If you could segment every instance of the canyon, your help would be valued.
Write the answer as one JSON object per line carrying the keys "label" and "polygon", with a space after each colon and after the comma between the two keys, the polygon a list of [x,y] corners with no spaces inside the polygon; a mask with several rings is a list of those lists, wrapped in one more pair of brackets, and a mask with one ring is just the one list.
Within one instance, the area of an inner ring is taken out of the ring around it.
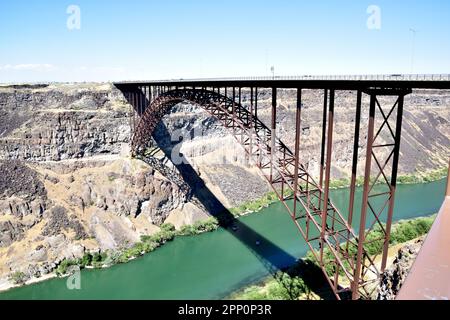
{"label": "canyon", "polygon": [[[29,278],[47,276],[65,259],[81,258],[85,252],[100,252],[125,248],[139,241],[141,236],[155,234],[163,223],[172,223],[177,229],[207,219],[211,213],[184,192],[179,185],[153,165],[130,157],[131,119],[132,108],[119,90],[109,83],[80,83],[76,84],[0,85],[0,288],[8,283],[11,274],[20,270]],[[243,150],[221,123],[197,106],[181,102],[163,118],[153,137],[153,143],[159,154],[170,154],[177,146],[198,179],[224,207],[231,208],[261,197],[269,191],[269,186],[256,167],[249,164]],[[439,169],[447,165],[450,142],[450,91],[416,90],[405,99],[405,115],[401,149],[400,174],[424,174],[428,171]],[[353,138],[355,93],[347,91],[337,91],[332,175],[334,179],[347,178],[351,171]],[[303,97],[302,141],[301,160],[315,176],[319,171],[323,97],[319,92],[305,90]],[[283,90],[279,92],[278,135],[291,149],[294,135],[296,95],[295,90]],[[259,90],[260,109],[258,115],[263,122],[270,123],[270,90]],[[359,145],[359,158],[364,159],[366,138],[363,133]],[[367,100],[363,109],[362,132],[367,128]],[[243,91],[242,102],[248,103],[250,93]],[[179,143],[180,131],[184,139]],[[393,102],[386,98],[386,104]]]}

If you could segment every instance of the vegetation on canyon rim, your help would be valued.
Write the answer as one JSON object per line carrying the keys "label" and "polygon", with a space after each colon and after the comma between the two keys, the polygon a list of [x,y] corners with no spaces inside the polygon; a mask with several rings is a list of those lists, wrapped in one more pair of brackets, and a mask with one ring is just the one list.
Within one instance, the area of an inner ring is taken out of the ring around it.
{"label": "vegetation on canyon rim", "polygon": [[[274,276],[268,278],[258,285],[253,285],[248,287],[233,294],[230,298],[240,300],[295,300],[303,298],[309,298],[314,295],[312,287],[320,286],[316,278],[323,278],[312,253],[310,251],[305,258],[300,260],[295,264],[285,270],[277,272]],[[391,236],[390,245],[401,244],[418,238],[428,233],[434,221],[435,216],[423,217],[410,220],[399,221],[393,225]],[[371,255],[381,253],[383,242],[378,240],[365,247]],[[375,239],[380,236],[379,229],[369,235],[369,239]],[[333,272],[331,264],[325,263],[325,267],[330,274]],[[331,260],[331,253],[325,249],[325,257]]]}

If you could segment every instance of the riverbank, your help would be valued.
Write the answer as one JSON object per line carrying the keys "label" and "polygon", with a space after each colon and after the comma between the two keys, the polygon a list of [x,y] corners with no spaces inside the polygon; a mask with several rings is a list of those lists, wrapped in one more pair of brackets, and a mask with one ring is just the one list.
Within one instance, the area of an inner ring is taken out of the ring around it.
{"label": "riverbank", "polygon": [[[299,260],[296,264],[277,274],[266,278],[257,284],[248,286],[230,295],[227,299],[234,300],[299,300],[322,299],[327,296],[332,298],[332,294],[327,289],[329,285],[316,279],[323,279],[323,275],[311,253],[309,251],[305,258]],[[435,216],[425,217],[401,221],[394,223],[391,235],[390,246],[391,250],[397,251],[402,247],[410,242],[422,237],[428,233],[435,219]],[[370,254],[376,254],[381,252],[382,245],[380,241],[374,241],[368,249]],[[374,240],[377,235],[373,235]]]}
{"label": "riverbank", "polygon": [[101,269],[108,268],[114,265],[126,263],[154,251],[166,243],[171,241],[180,236],[191,236],[213,231],[218,229],[219,226],[217,218],[210,218],[204,221],[200,221],[192,225],[187,225],[178,230],[171,224],[163,224],[160,231],[150,236],[142,236],[141,241],[130,247],[119,250],[91,253],[87,251],[81,259],[65,259],[58,265],[54,271],[46,275],[27,279],[23,273],[19,272],[14,272],[6,279],[0,280],[0,293],[11,289],[44,281],[57,277],[66,277],[70,276],[73,270],[91,269]]}
{"label": "riverbank", "polygon": [[[408,174],[399,175],[397,179],[397,184],[402,185],[409,184],[413,184],[428,183],[437,181],[447,177],[448,171],[448,167],[443,167],[438,169],[424,172],[416,172]],[[346,188],[350,186],[351,182],[351,178],[344,178],[342,179],[337,179],[330,181],[330,188],[335,189]],[[365,177],[361,176],[356,179],[356,186],[358,187],[363,186]]]}

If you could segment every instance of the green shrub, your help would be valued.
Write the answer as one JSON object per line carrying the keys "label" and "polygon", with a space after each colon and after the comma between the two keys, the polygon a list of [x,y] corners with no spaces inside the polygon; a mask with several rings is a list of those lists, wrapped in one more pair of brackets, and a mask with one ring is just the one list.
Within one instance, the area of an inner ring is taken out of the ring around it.
{"label": "green shrub", "polygon": [[[435,217],[424,217],[411,220],[407,220],[394,223],[391,231],[390,244],[391,245],[408,242],[428,233],[434,221]],[[368,243],[365,246],[365,250],[371,255],[381,254],[384,245],[383,234],[380,227],[376,227],[367,235],[366,239]],[[335,273],[334,256],[328,248],[327,246],[324,250],[324,264],[326,272],[331,276]],[[349,245],[349,256],[356,256],[357,248],[355,245]],[[312,252],[308,252],[305,259],[317,264],[317,263]],[[342,268],[340,271],[340,275],[344,275]],[[349,266],[346,260],[343,265]]]}
{"label": "green shrub", "polygon": [[110,253],[104,263],[104,264],[109,265],[114,265],[120,263],[120,259],[122,255],[122,252],[116,251],[114,251]]}
{"label": "green shrub", "polygon": [[83,257],[80,259],[79,263],[80,267],[85,268],[87,266],[91,265],[91,264],[93,260],[93,256],[89,253],[85,253]]}
{"label": "green shrub", "polygon": [[256,285],[247,288],[242,292],[234,295],[234,299],[245,300],[293,300],[297,299],[304,294],[309,295],[311,291],[299,276],[291,276],[286,272],[279,272],[273,277],[275,278],[268,281],[261,286]]}
{"label": "green shrub", "polygon": [[102,261],[102,257],[100,253],[95,253],[92,258],[93,263],[94,262],[98,262]]}
{"label": "green shrub", "polygon": [[[251,201],[246,202],[237,207],[233,208],[232,207],[229,211],[235,216],[239,216],[247,212],[255,212],[273,203],[278,200],[278,197],[275,192],[272,191],[264,195],[264,196],[257,200]],[[289,189],[284,192],[286,197],[292,193]]]}
{"label": "green shrub", "polygon": [[141,256],[142,252],[144,251],[143,248],[143,244],[141,243],[137,243],[136,245],[131,248],[127,250],[127,253],[128,257],[137,257]]}
{"label": "green shrub", "polygon": [[186,236],[191,236],[196,234],[195,229],[193,225],[183,225],[179,232],[179,235]]}
{"label": "green shrub", "polygon": [[26,274],[20,271],[17,271],[15,272],[9,276],[10,281],[17,285],[21,285],[25,283],[27,279],[27,278]]}
{"label": "green shrub", "polygon": [[169,223],[165,223],[160,226],[161,230],[169,232],[171,232],[175,231],[175,226],[173,224]]}
{"label": "green shrub", "polygon": [[140,240],[141,238],[141,242],[147,242],[151,241],[151,236],[147,235],[141,235]]}
{"label": "green shrub", "polygon": [[158,233],[157,233],[153,235],[150,237],[150,241],[155,242],[161,244],[163,244],[174,239],[175,235],[175,232],[173,231],[169,231],[161,229]]}
{"label": "green shrub", "polygon": [[128,262],[130,258],[130,257],[127,252],[123,252],[118,256],[117,261],[117,263],[123,264]]}
{"label": "green shrub", "polygon": [[69,268],[69,267],[73,266],[77,266],[79,265],[78,261],[69,259],[64,259],[59,265],[56,270],[57,275],[64,276],[62,275],[66,275]]}
{"label": "green shrub", "polygon": [[149,242],[144,242],[143,245],[143,250],[146,254],[147,253],[154,251],[157,247],[158,248],[159,245],[158,244],[154,242],[148,241]]}

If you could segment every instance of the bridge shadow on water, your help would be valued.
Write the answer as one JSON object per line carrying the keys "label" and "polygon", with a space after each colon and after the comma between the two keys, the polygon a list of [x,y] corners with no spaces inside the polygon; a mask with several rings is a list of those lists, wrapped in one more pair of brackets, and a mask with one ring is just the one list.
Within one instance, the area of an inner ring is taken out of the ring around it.
{"label": "bridge shadow on water", "polygon": [[[197,200],[204,208],[208,212],[216,218],[220,226],[231,234],[250,250],[264,266],[269,273],[273,277],[283,285],[291,299],[297,298],[295,288],[290,287],[288,283],[282,279],[282,270],[292,276],[299,275],[304,281],[307,287],[324,299],[335,299],[334,295],[329,286],[321,270],[315,264],[308,261],[297,261],[298,259],[275,244],[264,236],[243,223],[232,214],[208,188],[202,178],[198,175],[196,171],[182,154],[179,154],[182,158],[181,164],[174,164],[183,179],[188,185],[192,193],[193,198]],[[172,149],[172,142],[168,143],[162,143],[155,139],[159,148],[164,154],[167,159],[171,159]],[[158,131],[165,141],[170,141],[171,136],[166,126],[161,122],[158,127]]]}

